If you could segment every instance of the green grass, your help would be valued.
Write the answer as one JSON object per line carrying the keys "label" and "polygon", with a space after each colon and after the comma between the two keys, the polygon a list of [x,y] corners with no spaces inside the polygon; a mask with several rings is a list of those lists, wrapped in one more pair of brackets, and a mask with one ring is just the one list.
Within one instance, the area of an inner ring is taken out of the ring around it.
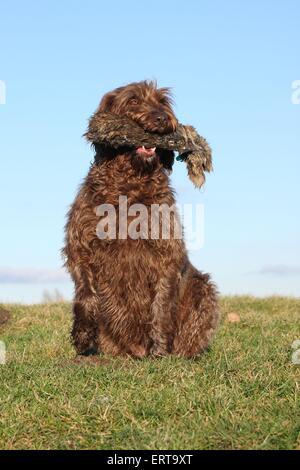
{"label": "green grass", "polygon": [[[71,317],[69,304],[55,304],[28,306],[7,306],[13,315],[13,320],[0,331],[0,339],[6,342],[8,362],[0,367],[0,449],[300,449],[300,367],[292,364],[290,344],[300,337],[300,300],[285,298],[256,299],[249,297],[222,298],[223,319],[211,349],[197,361],[170,358],[155,360],[107,359],[94,364],[87,361],[76,363],[69,339]],[[226,319],[228,313],[238,313],[241,319],[240,323],[230,323]]]}

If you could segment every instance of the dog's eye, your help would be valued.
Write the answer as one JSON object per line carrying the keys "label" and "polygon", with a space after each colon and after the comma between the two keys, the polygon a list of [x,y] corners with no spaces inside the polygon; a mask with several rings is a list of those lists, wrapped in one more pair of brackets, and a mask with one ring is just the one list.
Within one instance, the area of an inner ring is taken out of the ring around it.
{"label": "dog's eye", "polygon": [[135,98],[133,98],[129,100],[129,104],[132,105],[137,105],[138,104],[138,100]]}

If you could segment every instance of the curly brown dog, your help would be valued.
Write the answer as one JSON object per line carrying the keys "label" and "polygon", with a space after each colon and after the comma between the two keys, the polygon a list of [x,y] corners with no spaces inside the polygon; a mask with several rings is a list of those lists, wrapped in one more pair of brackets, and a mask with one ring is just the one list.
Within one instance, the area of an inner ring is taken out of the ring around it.
{"label": "curly brown dog", "polygon": [[[101,352],[113,355],[129,354],[135,357],[176,355],[186,357],[195,357],[207,348],[217,324],[218,315],[217,292],[208,274],[201,273],[192,266],[188,259],[184,241],[174,236],[175,216],[171,221],[170,238],[154,237],[142,235],[138,239],[121,236],[102,238],[95,233],[100,216],[95,209],[102,204],[109,204],[119,209],[119,196],[126,196],[128,206],[138,203],[150,208],[154,204],[167,204],[170,208],[175,202],[168,175],[173,166],[174,156],[172,151],[141,147],[135,149],[125,148],[116,150],[107,146],[95,145],[96,158],[69,212],[66,228],[66,243],[63,251],[66,257],[66,265],[75,284],[75,297],[73,307],[74,322],[72,332],[73,343],[78,354],[87,355]],[[118,88],[104,96],[97,111],[126,115],[148,131],[162,134],[171,132],[176,128],[177,120],[172,109],[169,89],[158,88],[154,82],[143,81]],[[135,218],[131,216],[127,220],[128,225]],[[121,221],[117,218],[117,229]],[[158,226],[161,230],[161,218]]]}

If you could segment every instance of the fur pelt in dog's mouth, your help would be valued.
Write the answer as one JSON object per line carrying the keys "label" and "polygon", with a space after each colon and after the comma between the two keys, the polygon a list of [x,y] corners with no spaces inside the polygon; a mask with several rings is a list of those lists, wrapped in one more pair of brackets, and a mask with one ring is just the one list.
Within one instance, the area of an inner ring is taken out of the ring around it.
{"label": "fur pelt in dog's mouth", "polygon": [[145,153],[149,152],[149,156],[155,148],[179,152],[177,159],[183,161],[187,164],[188,175],[196,187],[200,188],[205,183],[205,172],[212,172],[212,154],[211,149],[207,141],[203,137],[199,135],[194,127],[188,125],[178,124],[177,128],[174,132],[162,135],[160,134],[146,131],[134,121],[129,118],[110,113],[101,113],[97,112],[90,118],[88,131],[84,135],[88,141],[95,145],[96,144],[108,145],[114,148],[126,147],[138,149],[142,148]]}

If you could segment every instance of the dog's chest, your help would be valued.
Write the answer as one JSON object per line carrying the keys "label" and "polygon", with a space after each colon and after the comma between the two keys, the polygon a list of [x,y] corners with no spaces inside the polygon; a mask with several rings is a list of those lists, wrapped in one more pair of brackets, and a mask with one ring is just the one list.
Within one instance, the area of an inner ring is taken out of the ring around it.
{"label": "dog's chest", "polygon": [[[101,176],[101,184],[97,185],[91,199],[96,207],[96,213],[98,217],[97,232],[98,238],[105,243],[114,244],[114,249],[123,251],[140,250],[151,248],[157,250],[165,250],[169,240],[180,237],[181,228],[172,189],[169,184],[168,176],[163,172],[158,170],[150,175],[138,176],[129,172],[120,174],[113,172],[110,180],[105,172]],[[164,243],[157,243],[160,239]],[[137,243],[138,239],[142,243]]]}

